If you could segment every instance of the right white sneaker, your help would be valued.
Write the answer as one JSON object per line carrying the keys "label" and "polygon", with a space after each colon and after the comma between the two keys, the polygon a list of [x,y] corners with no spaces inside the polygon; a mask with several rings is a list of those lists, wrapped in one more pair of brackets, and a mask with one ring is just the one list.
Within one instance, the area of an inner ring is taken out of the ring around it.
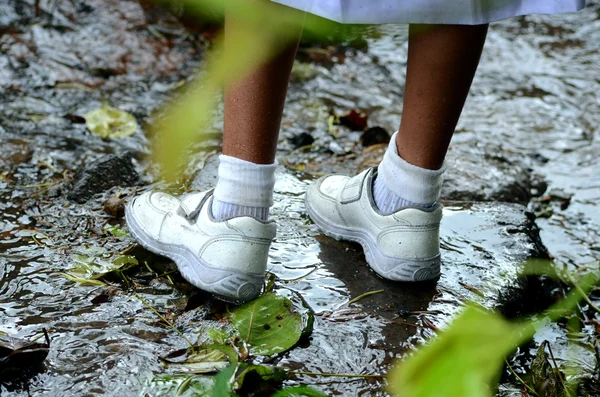
{"label": "right white sneaker", "polygon": [[140,244],[150,251],[172,259],[185,279],[198,288],[210,292],[227,301],[242,302],[256,298],[261,292],[267,265],[268,251],[276,232],[275,222],[262,222],[250,217],[239,217],[218,221],[213,218],[211,210],[213,196],[212,191],[189,194],[180,199],[164,193],[156,192],[147,192],[133,199],[128,205],[126,211],[126,222],[131,233]]}
{"label": "right white sneaker", "polygon": [[375,206],[372,193],[372,186],[377,169],[371,168],[352,178],[341,175],[331,175],[323,177],[312,184],[307,192],[305,202],[308,213],[312,220],[321,228],[324,233],[332,237],[357,242],[362,245],[367,262],[373,270],[383,278],[399,281],[421,281],[438,278],[440,274],[440,258],[439,229],[442,216],[442,207],[439,203],[427,210],[416,208],[406,208],[389,215],[382,214]]}

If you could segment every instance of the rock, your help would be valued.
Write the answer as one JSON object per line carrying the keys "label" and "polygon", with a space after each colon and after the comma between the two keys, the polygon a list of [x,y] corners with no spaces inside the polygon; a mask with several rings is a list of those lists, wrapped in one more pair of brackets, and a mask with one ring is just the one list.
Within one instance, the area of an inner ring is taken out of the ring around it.
{"label": "rock", "polygon": [[[495,201],[525,204],[533,197],[540,195],[547,189],[546,182],[539,176],[531,172],[525,159],[520,159],[498,147],[488,145],[482,148],[470,141],[453,143],[450,147],[446,161],[446,171],[441,195],[442,199],[457,201]],[[388,145],[381,143],[363,148],[358,148],[346,156],[332,156],[326,159],[320,158],[312,160],[306,160],[305,172],[332,173],[339,173],[349,175],[355,175],[365,168],[377,166],[383,158]],[[298,157],[303,156],[299,152]]]}
{"label": "rock", "polygon": [[294,149],[307,146],[312,145],[315,140],[313,136],[311,134],[304,132],[301,133],[296,135],[289,139],[289,142],[293,145]]}
{"label": "rock", "polygon": [[122,199],[116,197],[112,197],[108,199],[103,203],[103,208],[106,213],[116,218],[122,218],[125,213],[125,201]]}
{"label": "rock", "polygon": [[131,154],[127,153],[116,155],[106,155],[99,158],[86,165],[82,170],[78,172],[70,183],[67,192],[67,198],[78,203],[84,203],[96,194],[115,186],[130,186],[136,183],[139,177],[137,172],[133,164]]}
{"label": "rock", "polygon": [[378,144],[389,143],[390,139],[389,133],[384,129],[380,127],[371,127],[364,131],[360,138],[360,143],[361,141],[362,146],[366,147]]}
{"label": "rock", "polygon": [[546,190],[546,183],[538,176],[532,173],[527,164],[517,158],[504,153],[500,147],[482,147],[474,145],[470,142],[462,142],[450,146],[446,161],[447,170],[442,191],[442,197],[449,200],[464,201],[499,201],[526,204],[533,197],[542,193]]}

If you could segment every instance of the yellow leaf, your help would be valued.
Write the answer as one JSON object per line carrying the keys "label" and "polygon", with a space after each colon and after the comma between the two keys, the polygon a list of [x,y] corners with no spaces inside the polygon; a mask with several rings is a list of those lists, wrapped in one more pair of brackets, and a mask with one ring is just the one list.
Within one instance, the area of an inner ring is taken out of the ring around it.
{"label": "yellow leaf", "polygon": [[84,115],[86,121],[86,125],[90,131],[103,138],[122,138],[133,135],[138,130],[138,123],[134,116],[127,112],[111,107],[105,103],[101,108],[91,111]]}

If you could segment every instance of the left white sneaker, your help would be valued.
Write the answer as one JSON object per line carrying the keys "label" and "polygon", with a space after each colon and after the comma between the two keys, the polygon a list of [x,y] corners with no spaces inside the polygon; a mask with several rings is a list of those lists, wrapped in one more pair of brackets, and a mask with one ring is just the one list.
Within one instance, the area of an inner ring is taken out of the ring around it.
{"label": "left white sneaker", "polygon": [[371,168],[352,178],[341,175],[332,175],[321,178],[311,185],[306,195],[305,203],[309,215],[325,234],[337,239],[342,239],[357,242],[362,245],[367,262],[373,270],[383,278],[400,281],[421,281],[438,278],[440,274],[440,259],[439,228],[442,215],[442,205],[436,204],[428,210],[417,208],[405,208],[389,215],[382,214],[376,207],[373,199],[372,188],[376,172],[376,168]]}
{"label": "left white sneaker", "polygon": [[217,221],[212,217],[211,208],[213,196],[212,191],[190,194],[180,199],[164,193],[156,192],[148,192],[133,199],[128,205],[126,211],[126,222],[131,233],[140,244],[152,252],[172,259],[185,279],[198,288],[215,294],[220,298],[228,301],[241,302],[256,298],[261,292],[267,265],[268,251],[276,232],[276,225],[273,221],[262,222],[250,217],[238,217]]}

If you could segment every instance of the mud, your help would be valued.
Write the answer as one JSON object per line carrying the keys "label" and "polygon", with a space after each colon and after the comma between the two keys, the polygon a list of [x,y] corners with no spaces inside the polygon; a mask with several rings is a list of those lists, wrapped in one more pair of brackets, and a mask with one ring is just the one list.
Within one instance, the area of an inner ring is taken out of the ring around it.
{"label": "mud", "polygon": [[[600,3],[591,0],[587,11],[572,15],[523,17],[493,24],[482,61],[450,152],[443,196],[446,207],[442,228],[443,273],[439,281],[418,285],[398,284],[379,279],[366,267],[360,247],[321,236],[304,211],[303,194],[311,180],[328,171],[350,173],[378,162],[386,144],[362,145],[360,132],[337,124],[330,130],[327,118],[354,110],[368,116],[366,127],[379,127],[389,134],[399,125],[407,46],[406,27],[370,28],[357,46],[325,46],[326,51],[312,51],[313,44],[303,46],[298,57],[304,67],[291,84],[280,140],[274,215],[280,224],[271,252],[268,270],[277,277],[275,288],[298,292],[316,314],[312,338],[271,361],[283,367],[313,372],[380,374],[393,362],[445,326],[465,301],[474,300],[513,317],[536,312],[562,296],[564,286],[542,278],[519,279],[520,266],[527,258],[553,256],[565,268],[578,272],[598,271],[600,252],[600,177],[599,154],[600,93]],[[178,276],[171,263],[134,246],[131,237],[118,233],[124,222],[106,212],[104,204],[110,198],[126,199],[154,186],[178,192],[205,188],[215,183],[216,158],[209,156],[220,148],[219,128],[204,133],[178,185],[135,186],[130,178],[92,191],[83,205],[56,194],[60,187],[103,155],[133,154],[142,183],[152,182],[157,170],[148,160],[151,137],[143,133],[157,109],[194,76],[211,31],[186,28],[176,12],[134,1],[99,0],[47,1],[8,1],[0,3],[0,280],[0,331],[28,341],[48,329],[52,343],[45,365],[22,378],[0,382],[1,395],[137,395],[149,390],[150,379],[165,372],[157,357],[186,346],[185,341],[156,317],[132,292],[176,322],[190,340],[203,340],[207,328],[219,326],[211,316],[224,308],[198,293]],[[549,324],[509,360],[517,373],[523,377],[543,340],[548,340],[562,369],[577,363],[587,390],[598,390],[598,314],[585,304],[580,307],[581,332],[569,333],[565,324]],[[114,279],[114,287],[84,287],[65,279],[59,272],[71,269],[78,253],[108,259],[125,252],[150,265],[129,272],[131,285]],[[87,131],[80,117],[105,103],[134,114],[143,130],[125,139],[103,140]],[[287,382],[312,385],[331,395],[383,395],[381,380],[300,376]],[[519,382],[506,370],[499,395],[521,396]],[[349,306],[349,300],[367,291],[385,290]],[[546,194],[560,191],[562,199],[543,199]],[[600,298],[596,292],[590,297],[598,306]]]}

